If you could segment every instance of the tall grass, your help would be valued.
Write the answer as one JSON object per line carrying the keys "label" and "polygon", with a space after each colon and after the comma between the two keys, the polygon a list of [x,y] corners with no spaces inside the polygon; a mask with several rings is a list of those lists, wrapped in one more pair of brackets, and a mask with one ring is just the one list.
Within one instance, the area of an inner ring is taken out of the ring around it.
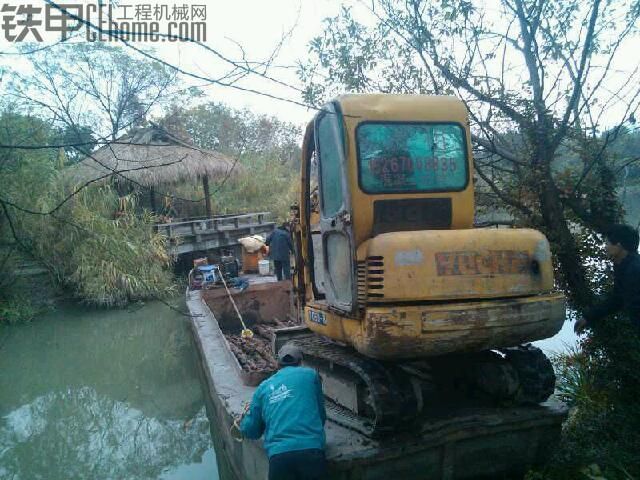
{"label": "tall grass", "polygon": [[[270,211],[277,220],[284,220],[288,218],[290,206],[298,200],[299,184],[299,169],[276,159],[258,155],[247,154],[238,160],[242,168],[234,177],[226,179],[219,179],[211,183],[211,199],[214,214],[243,213],[262,211]],[[176,196],[189,199],[200,199],[204,195],[201,184],[184,184],[173,187]],[[198,204],[191,204],[183,203],[180,210],[183,214],[187,210],[190,216],[196,216],[205,215],[204,202]]]}
{"label": "tall grass", "polygon": [[167,253],[164,237],[153,232],[154,217],[145,211],[141,214],[136,211],[136,197],[132,194],[123,203],[107,184],[106,186],[84,189],[54,216],[40,219],[40,233],[34,236],[36,249],[60,283],[69,288],[75,297],[86,303],[101,306],[121,306],[133,301],[173,294],[173,280],[170,268],[172,260]]}

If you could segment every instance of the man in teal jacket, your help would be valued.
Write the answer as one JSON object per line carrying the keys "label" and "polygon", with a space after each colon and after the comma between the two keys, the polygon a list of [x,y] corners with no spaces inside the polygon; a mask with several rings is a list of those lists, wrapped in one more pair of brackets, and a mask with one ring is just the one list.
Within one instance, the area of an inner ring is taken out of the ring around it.
{"label": "man in teal jacket", "polygon": [[256,439],[264,434],[264,444],[269,460],[269,480],[322,479],[327,477],[327,466],[324,453],[325,443],[324,425],[326,418],[322,388],[318,374],[312,369],[300,366],[302,355],[297,347],[287,344],[281,348],[278,355],[279,371],[259,385],[254,394],[247,414],[240,423],[240,430],[246,438]]}

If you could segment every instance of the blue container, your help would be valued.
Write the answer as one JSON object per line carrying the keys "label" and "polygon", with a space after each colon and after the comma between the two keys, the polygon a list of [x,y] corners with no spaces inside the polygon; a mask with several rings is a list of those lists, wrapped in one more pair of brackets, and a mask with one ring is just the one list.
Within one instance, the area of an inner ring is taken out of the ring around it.
{"label": "blue container", "polygon": [[217,271],[215,265],[205,265],[197,267],[199,271],[203,274],[204,278],[204,283],[214,283],[217,278]]}

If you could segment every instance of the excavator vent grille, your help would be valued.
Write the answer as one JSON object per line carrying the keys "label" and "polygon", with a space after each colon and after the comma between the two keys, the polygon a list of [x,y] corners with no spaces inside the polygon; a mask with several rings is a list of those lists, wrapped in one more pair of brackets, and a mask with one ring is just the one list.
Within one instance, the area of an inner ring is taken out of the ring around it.
{"label": "excavator vent grille", "polygon": [[362,261],[358,260],[357,263],[357,298],[358,308],[362,310],[365,308],[367,298],[366,285],[366,261]]}
{"label": "excavator vent grille", "polygon": [[360,308],[364,308],[368,301],[384,297],[384,257],[380,256],[369,256],[365,260],[357,262],[357,282],[358,304]]}

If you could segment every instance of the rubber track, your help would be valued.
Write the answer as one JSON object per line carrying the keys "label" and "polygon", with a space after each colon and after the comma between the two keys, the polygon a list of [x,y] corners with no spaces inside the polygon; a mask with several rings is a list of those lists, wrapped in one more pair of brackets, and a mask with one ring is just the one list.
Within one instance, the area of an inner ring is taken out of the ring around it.
{"label": "rubber track", "polygon": [[367,387],[370,393],[375,418],[370,418],[359,416],[331,402],[327,411],[327,415],[332,421],[370,436],[374,437],[397,431],[417,416],[417,403],[413,387],[407,374],[397,367],[390,365],[385,365],[375,360],[363,356],[351,349],[341,346],[319,337],[310,337],[292,341],[301,348],[306,358],[310,356],[327,364],[330,362],[348,369],[358,376]]}

